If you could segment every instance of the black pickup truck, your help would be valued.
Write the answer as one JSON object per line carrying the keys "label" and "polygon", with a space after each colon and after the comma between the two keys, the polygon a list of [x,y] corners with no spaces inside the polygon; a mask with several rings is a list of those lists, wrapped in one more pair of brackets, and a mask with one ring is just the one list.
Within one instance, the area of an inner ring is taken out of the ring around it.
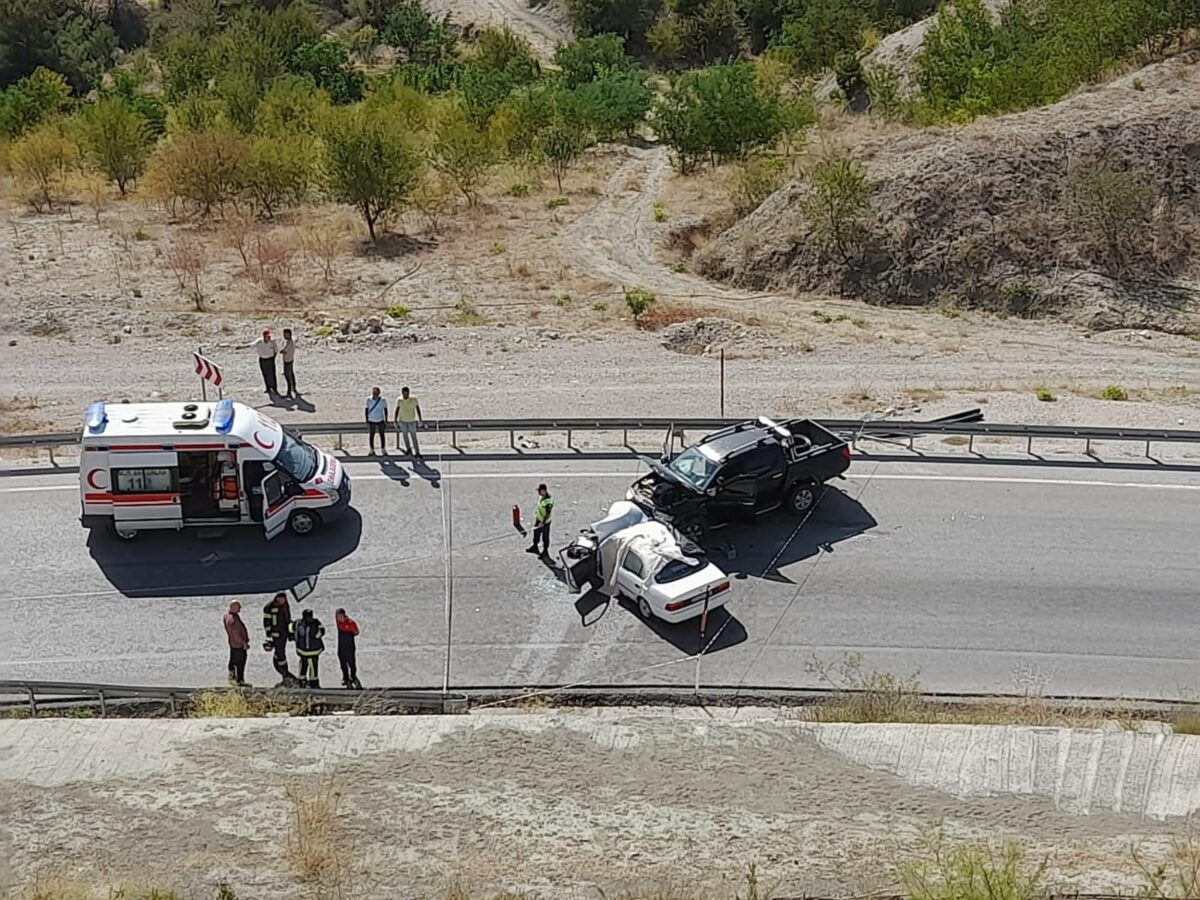
{"label": "black pickup truck", "polygon": [[707,531],[740,521],[750,521],[757,515],[782,506],[798,517],[806,515],[819,500],[823,483],[844,473],[850,465],[849,444],[811,420],[796,419],[779,422],[761,417],[709,434],[671,459],[664,455],[662,462],[644,458],[651,471],[632,485],[627,497],[651,516],[670,524],[687,537],[697,539]]}

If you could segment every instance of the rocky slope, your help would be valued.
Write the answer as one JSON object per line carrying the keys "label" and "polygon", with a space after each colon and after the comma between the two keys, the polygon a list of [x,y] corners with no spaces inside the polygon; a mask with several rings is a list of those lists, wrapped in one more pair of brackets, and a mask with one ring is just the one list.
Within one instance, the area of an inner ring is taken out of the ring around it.
{"label": "rocky slope", "polygon": [[[700,259],[701,273],[745,287],[841,292],[881,303],[962,305],[1019,314],[1060,317],[1094,327],[1151,327],[1182,333],[1200,332],[1200,52],[1190,52],[1072,96],[1053,106],[975,123],[960,129],[930,129],[884,145],[863,162],[873,187],[864,243],[845,256],[828,250],[816,237],[803,207],[811,189],[803,180],[790,184],[710,245]],[[1145,192],[1134,213],[1109,214],[1131,182],[1111,173],[1127,173]],[[1117,197],[1101,198],[1095,186],[1104,184]]]}

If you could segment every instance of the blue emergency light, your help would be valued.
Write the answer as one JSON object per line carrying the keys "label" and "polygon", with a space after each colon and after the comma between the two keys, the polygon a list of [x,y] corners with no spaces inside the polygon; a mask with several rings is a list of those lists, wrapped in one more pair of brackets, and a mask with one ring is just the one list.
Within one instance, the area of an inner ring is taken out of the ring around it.
{"label": "blue emergency light", "polygon": [[102,432],[107,422],[107,416],[105,408],[105,403],[101,401],[97,401],[92,403],[87,407],[85,415],[85,426],[90,433],[97,433]]}
{"label": "blue emergency light", "polygon": [[235,412],[233,401],[228,399],[217,401],[214,408],[213,419],[216,432],[222,434],[227,434],[231,431],[234,420]]}

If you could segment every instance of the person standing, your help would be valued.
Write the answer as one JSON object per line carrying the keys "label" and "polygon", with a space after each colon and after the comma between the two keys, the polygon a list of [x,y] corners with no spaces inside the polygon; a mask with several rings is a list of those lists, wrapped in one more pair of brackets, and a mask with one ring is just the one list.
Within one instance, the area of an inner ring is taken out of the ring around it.
{"label": "person standing", "polygon": [[541,556],[549,556],[549,542],[551,522],[554,502],[550,495],[546,483],[538,484],[537,491],[539,499],[536,507],[533,534],[533,543],[526,551],[530,553],[539,553],[538,545],[540,536],[542,542]]}
{"label": "person standing", "polygon": [[264,329],[260,338],[249,344],[257,353],[266,392],[270,394],[277,394],[277,373],[275,360],[278,353],[278,346],[269,329]]}
{"label": "person standing", "polygon": [[372,388],[371,393],[365,403],[365,419],[368,426],[370,449],[370,455],[375,455],[375,436],[379,436],[383,453],[387,455],[387,443],[385,432],[388,409],[386,398],[381,395],[381,389],[377,386]]}
{"label": "person standing", "polygon": [[285,395],[291,398],[298,396],[296,385],[294,369],[295,347],[292,330],[286,327],[283,331],[283,345],[280,351],[280,356],[282,360],[284,377],[287,390]]}
{"label": "person standing", "polygon": [[342,674],[342,684],[344,688],[361,690],[362,686],[357,677],[356,662],[356,638],[360,632],[357,623],[347,615],[343,608],[338,608],[335,612],[335,618],[338,634],[338,657]]}
{"label": "person standing", "polygon": [[411,395],[409,387],[405,386],[401,391],[401,397],[397,402],[395,412],[395,421],[402,437],[406,455],[418,459],[422,459],[417,436],[417,424],[423,420],[419,401]]}
{"label": "person standing", "polygon": [[293,639],[294,632],[291,614],[286,593],[279,591],[263,609],[263,623],[265,638],[263,646],[265,651],[273,653],[273,666],[282,679],[281,685],[285,685],[294,679],[289,670],[286,650],[288,641]]}
{"label": "person standing", "polygon": [[300,659],[300,682],[302,687],[319,690],[319,657],[324,649],[323,639],[325,630],[320,620],[316,619],[311,609],[304,609],[300,621],[295,624],[295,641],[298,655]]}
{"label": "person standing", "polygon": [[228,673],[230,684],[239,687],[247,687],[244,677],[249,645],[248,631],[240,617],[241,604],[237,601],[232,601],[223,620],[229,647]]}

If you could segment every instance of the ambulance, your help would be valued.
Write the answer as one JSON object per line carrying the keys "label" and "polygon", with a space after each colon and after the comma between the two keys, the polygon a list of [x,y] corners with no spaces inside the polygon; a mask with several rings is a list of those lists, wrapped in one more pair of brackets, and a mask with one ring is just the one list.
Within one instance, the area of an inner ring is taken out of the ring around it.
{"label": "ambulance", "polygon": [[351,503],[350,478],[336,458],[310,446],[255,409],[226,399],[214,402],[161,403],[92,403],[86,410],[80,457],[81,522],[85,528],[110,527],[123,539],[133,539],[139,531],[259,524],[270,540],[286,529],[303,536],[342,514]]}

